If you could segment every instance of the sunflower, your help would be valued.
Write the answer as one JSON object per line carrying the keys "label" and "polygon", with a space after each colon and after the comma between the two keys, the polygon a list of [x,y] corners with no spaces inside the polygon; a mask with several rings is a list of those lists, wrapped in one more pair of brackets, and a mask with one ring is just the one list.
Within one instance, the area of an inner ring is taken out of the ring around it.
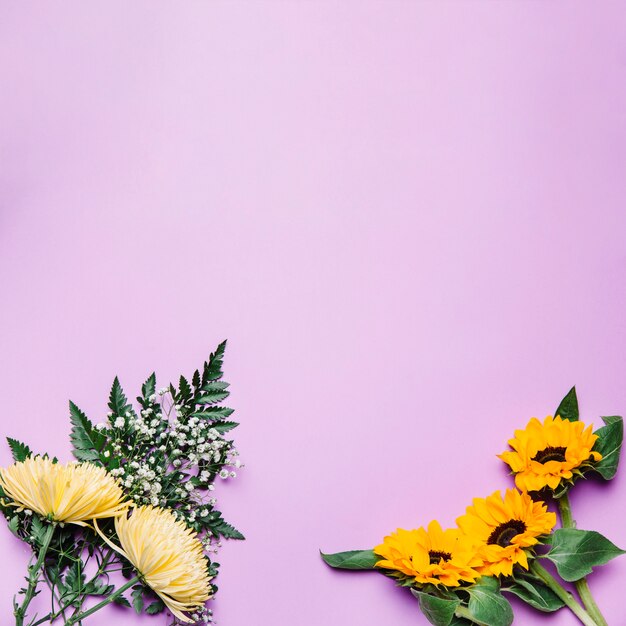
{"label": "sunflower", "polygon": [[575,474],[581,474],[581,469],[602,459],[602,455],[592,449],[598,437],[592,433],[592,426],[587,427],[580,421],[573,422],[559,417],[547,416],[542,424],[537,418],[532,418],[524,430],[516,430],[514,438],[508,441],[512,449],[501,454],[499,458],[509,465],[515,476],[516,486],[523,491],[540,491],[546,487],[555,490],[563,480],[572,481]]}
{"label": "sunflower", "polygon": [[479,556],[483,561],[483,565],[478,568],[481,575],[510,576],[514,565],[518,564],[528,570],[527,551],[540,542],[540,537],[550,533],[556,523],[556,515],[548,511],[544,502],[536,502],[526,493],[521,493],[514,489],[508,489],[503,499],[498,490],[485,499],[477,498],[473,500],[473,506],[468,507],[465,514],[457,519],[458,526],[475,544]]}
{"label": "sunflower", "polygon": [[473,583],[479,575],[475,568],[482,564],[470,542],[456,529],[443,530],[437,521],[431,521],[427,530],[422,527],[415,530],[400,529],[385,538],[383,543],[374,548],[374,552],[384,558],[376,563],[377,567],[394,570],[414,579],[418,583],[424,584],[428,583],[450,587],[457,587],[463,582]]}
{"label": "sunflower", "polygon": [[66,464],[54,463],[48,458],[35,456],[0,470],[0,486],[7,498],[11,500],[10,506],[16,506],[18,510],[29,509],[54,521],[84,525],[90,520],[117,516],[129,505],[124,502],[124,494],[115,479],[108,474],[104,468],[88,463],[77,463],[73,462]]}
{"label": "sunflower", "polygon": [[160,597],[171,612],[180,620],[189,623],[194,621],[182,613],[199,609],[210,598],[212,589],[207,567],[209,563],[203,553],[203,547],[196,533],[181,520],[177,520],[171,511],[150,506],[141,506],[115,518],[115,529],[122,547],[115,546],[104,534],[100,533],[104,540],[132,563],[145,583]]}

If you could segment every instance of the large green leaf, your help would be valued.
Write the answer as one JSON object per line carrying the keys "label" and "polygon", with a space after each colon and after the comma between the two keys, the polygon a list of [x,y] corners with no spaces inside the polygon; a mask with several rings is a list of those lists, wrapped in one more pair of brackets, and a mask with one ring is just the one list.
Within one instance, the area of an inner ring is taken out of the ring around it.
{"label": "large green leaf", "polygon": [[443,598],[439,597],[413,589],[410,589],[414,596],[419,599],[420,608],[422,612],[431,624],[435,626],[450,626],[456,609],[459,605],[461,601],[457,598]]}
{"label": "large green leaf", "polygon": [[355,570],[371,570],[375,569],[375,565],[381,558],[371,550],[355,550],[330,554],[320,553],[324,561],[333,568]]}
{"label": "large green leaf", "polygon": [[620,555],[625,553],[605,537],[596,531],[588,531],[571,528],[557,529],[553,534],[551,542],[552,548],[546,556],[555,564],[560,577],[569,582],[577,581],[591,573],[594,566],[601,565]]}
{"label": "large green leaf", "polygon": [[15,462],[23,462],[33,454],[29,446],[13,438],[7,437],[7,441],[12,453],[13,458]]}
{"label": "large green leaf", "polygon": [[513,582],[502,589],[513,594],[536,609],[545,612],[553,612],[563,607],[564,603],[557,595],[542,583],[536,580],[524,578],[517,578]]}
{"label": "large green leaf", "polygon": [[601,419],[606,424],[594,433],[599,436],[594,446],[594,450],[599,451],[603,458],[595,465],[595,470],[606,480],[611,480],[615,475],[617,471],[623,438],[623,419],[619,416],[608,416]]}
{"label": "large green leaf", "polygon": [[499,583],[497,579],[492,577],[482,577],[476,584],[466,589],[470,596],[468,606],[468,610],[473,621],[490,626],[509,626],[513,621],[513,612],[510,604],[499,591]]}
{"label": "large green leaf", "polygon": [[570,421],[579,421],[579,409],[577,396],[575,387],[572,387],[560,403],[554,415]]}

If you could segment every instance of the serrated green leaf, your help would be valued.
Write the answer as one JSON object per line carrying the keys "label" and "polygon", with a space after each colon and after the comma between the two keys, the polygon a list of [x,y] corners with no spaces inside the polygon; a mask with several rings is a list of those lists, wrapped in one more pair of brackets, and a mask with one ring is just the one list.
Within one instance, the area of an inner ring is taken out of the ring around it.
{"label": "serrated green leaf", "polygon": [[11,533],[18,537],[19,519],[17,516],[13,516],[8,522],[8,527]]}
{"label": "serrated green leaf", "polygon": [[513,612],[510,604],[499,591],[499,584],[496,578],[483,576],[477,583],[466,589],[470,597],[468,605],[468,610],[472,619],[476,622],[493,626],[509,626],[513,621]]}
{"label": "serrated green leaf", "polygon": [[124,416],[125,413],[130,410],[132,411],[132,407],[129,405],[118,378],[119,377],[115,376],[109,396],[108,408],[117,416]]}
{"label": "serrated green leaf", "polygon": [[579,409],[577,396],[575,386],[570,389],[559,405],[554,415],[570,421],[579,421]]}
{"label": "serrated green leaf", "polygon": [[11,450],[12,455],[15,462],[23,462],[33,454],[29,446],[17,440],[10,437],[7,437],[6,439]]}
{"label": "serrated green leaf", "polygon": [[203,384],[208,381],[220,379],[223,375],[222,367],[224,354],[227,342],[223,340],[218,346],[214,353],[211,354],[208,363],[205,363],[203,372],[202,381]]}
{"label": "serrated green leaf", "polygon": [[361,570],[375,570],[375,565],[381,558],[374,553],[373,550],[355,550],[329,554],[320,552],[322,559],[330,566],[338,569]]}
{"label": "serrated green leaf", "polygon": [[220,433],[223,434],[233,429],[239,425],[239,423],[232,421],[225,421],[223,422],[218,422],[214,423],[211,427],[216,430]]}
{"label": "serrated green leaf", "polygon": [[594,470],[598,472],[605,480],[611,480],[615,475],[617,471],[623,439],[623,421],[621,416],[607,416],[601,418],[605,424],[594,433],[599,437],[594,446],[594,450],[602,454],[602,459],[595,465]]}
{"label": "serrated green leaf", "polygon": [[179,390],[176,396],[177,400],[182,404],[186,404],[188,400],[190,400],[192,396],[192,389],[188,381],[184,376],[180,376],[179,383]]}
{"label": "serrated green leaf", "polygon": [[144,591],[142,586],[140,585],[134,587],[131,593],[132,603],[135,610],[138,615],[143,611],[144,605],[143,595]]}
{"label": "serrated green leaf", "polygon": [[571,582],[579,580],[591,573],[593,567],[604,564],[625,552],[616,546],[608,539],[596,531],[588,531],[572,528],[560,528],[553,533],[550,543],[552,547],[546,556],[554,563],[560,576],[566,581]]}
{"label": "serrated green leaf", "polygon": [[455,611],[460,604],[459,598],[441,598],[415,589],[411,589],[412,594],[419,600],[420,609],[430,623],[436,626],[450,626],[452,620],[455,615]]}
{"label": "serrated green leaf", "polygon": [[146,614],[153,615],[163,612],[165,608],[165,604],[159,599],[147,606],[145,610]]}
{"label": "serrated green leaf", "polygon": [[553,612],[563,607],[564,603],[558,596],[541,582],[533,579],[521,578],[516,578],[513,582],[502,589],[502,590],[513,594],[531,606],[543,612]]}
{"label": "serrated green leaf", "polygon": [[200,387],[201,385],[201,381],[200,374],[199,370],[195,370],[195,371],[192,377],[192,384],[196,389]]}
{"label": "serrated green leaf", "polygon": [[193,416],[205,419],[212,420],[218,420],[223,419],[228,417],[234,413],[234,410],[230,408],[221,406],[206,406],[200,411],[193,412],[190,416]]}
{"label": "serrated green leaf", "polygon": [[221,536],[225,538],[240,540],[244,540],[245,539],[244,535],[233,526],[225,521],[219,511],[213,511],[210,515],[208,521],[204,523],[205,527],[215,536]]}
{"label": "serrated green leaf", "polygon": [[76,459],[83,461],[99,462],[100,458],[99,452],[105,440],[105,436],[94,428],[93,425],[83,412],[72,402],[69,402],[70,414],[70,419],[72,426],[70,437],[73,447],[72,452]]}
{"label": "serrated green leaf", "polygon": [[145,400],[149,399],[151,395],[155,394],[156,386],[156,376],[154,371],[148,378],[142,386],[142,395]]}
{"label": "serrated green leaf", "polygon": [[116,605],[123,606],[131,609],[131,605],[127,598],[125,598],[122,594],[121,596],[117,596],[113,601],[113,603],[118,604]]}
{"label": "serrated green leaf", "polygon": [[217,381],[219,382],[211,382],[203,385],[201,388],[202,395],[201,395],[195,399],[196,403],[201,405],[206,404],[214,404],[223,401],[231,394],[226,390],[229,385],[228,383]]}

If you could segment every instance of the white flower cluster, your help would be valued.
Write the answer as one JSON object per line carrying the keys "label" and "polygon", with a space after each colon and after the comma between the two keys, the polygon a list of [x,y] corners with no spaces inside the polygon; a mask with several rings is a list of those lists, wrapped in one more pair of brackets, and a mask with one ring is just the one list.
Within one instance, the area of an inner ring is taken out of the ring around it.
{"label": "white flower cluster", "polygon": [[[111,446],[115,455],[125,457],[126,450],[122,451],[122,442],[127,435],[134,436],[139,444],[138,455],[110,471],[129,492],[136,503],[173,507],[176,515],[190,524],[207,517],[218,500],[209,494],[215,489],[213,483],[214,473],[219,468],[217,475],[222,479],[235,478],[237,469],[242,466],[232,442],[226,440],[210,421],[192,415],[188,417],[191,408],[172,403],[166,408],[168,388],[158,390],[159,404],[155,393],[149,398],[152,405],[136,414],[128,410],[123,416],[108,415],[112,430],[108,433],[112,439]],[[173,485],[166,479],[171,467],[195,478],[179,481]],[[107,428],[104,423],[97,426],[100,431]]]}

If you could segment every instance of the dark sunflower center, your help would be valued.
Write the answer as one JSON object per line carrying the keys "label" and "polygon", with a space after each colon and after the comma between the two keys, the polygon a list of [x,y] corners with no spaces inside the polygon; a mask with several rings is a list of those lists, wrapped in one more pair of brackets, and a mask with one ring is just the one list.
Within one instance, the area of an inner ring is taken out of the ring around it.
{"label": "dark sunflower center", "polygon": [[553,461],[566,462],[565,452],[566,454],[566,447],[553,447],[549,446],[542,450],[537,453],[532,459],[533,460],[543,464],[547,463],[549,461]]}
{"label": "dark sunflower center", "polygon": [[496,544],[502,547],[506,547],[510,545],[514,537],[526,530],[526,524],[520,520],[513,519],[501,524],[492,532],[487,541],[488,544]]}
{"label": "dark sunflower center", "polygon": [[445,561],[449,561],[451,558],[451,554],[447,552],[439,551],[435,551],[431,550],[429,553],[430,564],[438,564],[442,558]]}

